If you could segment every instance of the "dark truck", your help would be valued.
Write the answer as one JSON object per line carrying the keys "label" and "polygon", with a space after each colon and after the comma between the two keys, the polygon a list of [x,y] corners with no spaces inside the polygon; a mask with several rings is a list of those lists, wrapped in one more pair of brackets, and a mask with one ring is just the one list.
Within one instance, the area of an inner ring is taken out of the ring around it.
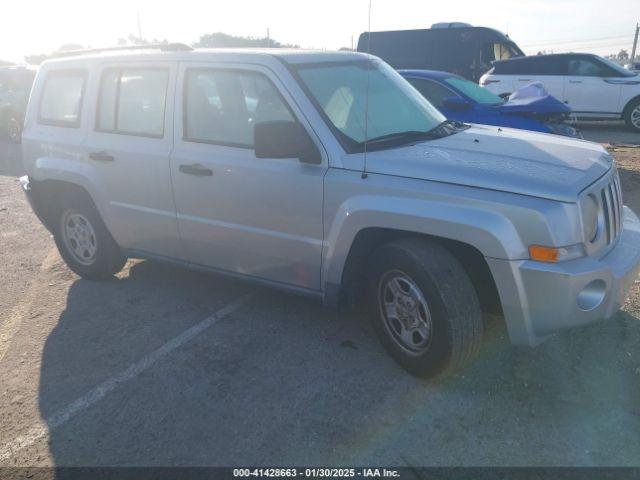
{"label": "dark truck", "polygon": [[16,143],[20,143],[23,123],[25,111],[31,88],[35,77],[36,71],[35,67],[25,66],[6,66],[0,68],[0,130],[4,136]]}
{"label": "dark truck", "polygon": [[493,61],[507,59],[524,55],[521,49],[506,35],[494,29],[458,23],[448,23],[444,24],[435,24],[429,29],[371,32],[364,32],[359,36],[358,51],[372,54],[379,57],[396,69],[414,69],[437,70],[454,73],[477,83],[480,77],[491,68]]}

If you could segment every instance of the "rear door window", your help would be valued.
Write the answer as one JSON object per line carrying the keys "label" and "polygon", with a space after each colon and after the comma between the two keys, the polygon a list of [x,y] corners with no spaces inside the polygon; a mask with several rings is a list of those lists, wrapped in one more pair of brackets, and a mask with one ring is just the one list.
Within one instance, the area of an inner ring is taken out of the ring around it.
{"label": "rear door window", "polygon": [[98,102],[97,127],[98,131],[121,134],[161,138],[164,134],[164,126],[166,97],[169,74],[168,70],[159,68],[133,68],[129,69],[109,69],[103,74]]}
{"label": "rear door window", "polygon": [[585,58],[571,58],[568,63],[568,75],[573,76],[605,77],[610,75],[610,71],[606,66]]}
{"label": "rear door window", "polygon": [[56,126],[77,128],[80,123],[80,117],[86,74],[81,71],[54,71],[47,74],[44,84],[39,113],[39,123]]}

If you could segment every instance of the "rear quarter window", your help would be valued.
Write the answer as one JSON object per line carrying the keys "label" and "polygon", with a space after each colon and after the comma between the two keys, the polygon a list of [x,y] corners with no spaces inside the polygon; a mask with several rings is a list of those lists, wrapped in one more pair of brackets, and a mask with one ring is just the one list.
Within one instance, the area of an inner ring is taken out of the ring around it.
{"label": "rear quarter window", "polygon": [[86,78],[86,73],[83,71],[52,71],[47,74],[45,80],[39,110],[39,123],[48,125],[77,128],[80,124],[80,118]]}

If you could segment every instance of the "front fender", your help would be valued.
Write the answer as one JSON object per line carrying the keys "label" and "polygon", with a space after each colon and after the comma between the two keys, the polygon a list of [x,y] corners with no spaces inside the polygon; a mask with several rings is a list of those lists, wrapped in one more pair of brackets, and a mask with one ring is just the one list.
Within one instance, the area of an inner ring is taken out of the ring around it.
{"label": "front fender", "polygon": [[345,200],[337,210],[326,235],[326,250],[323,269],[323,278],[325,285],[340,285],[345,264],[352,244],[359,231],[368,228],[385,228],[440,237],[459,241],[473,246],[485,256],[497,258],[528,258],[527,249],[515,227],[507,217],[498,212],[472,205],[446,203],[434,200],[403,198],[388,196],[361,195]]}

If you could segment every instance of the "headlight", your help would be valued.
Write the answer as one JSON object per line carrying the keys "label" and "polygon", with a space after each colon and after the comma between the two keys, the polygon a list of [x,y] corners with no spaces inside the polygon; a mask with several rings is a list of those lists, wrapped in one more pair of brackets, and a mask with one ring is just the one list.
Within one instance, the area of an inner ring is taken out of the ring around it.
{"label": "headlight", "polygon": [[576,138],[583,139],[583,136],[579,130],[572,126],[564,123],[547,123],[546,125],[553,134],[561,135]]}
{"label": "headlight", "polygon": [[591,243],[595,242],[598,236],[600,228],[600,210],[598,202],[593,194],[584,196],[581,202],[583,237],[586,243]]}

